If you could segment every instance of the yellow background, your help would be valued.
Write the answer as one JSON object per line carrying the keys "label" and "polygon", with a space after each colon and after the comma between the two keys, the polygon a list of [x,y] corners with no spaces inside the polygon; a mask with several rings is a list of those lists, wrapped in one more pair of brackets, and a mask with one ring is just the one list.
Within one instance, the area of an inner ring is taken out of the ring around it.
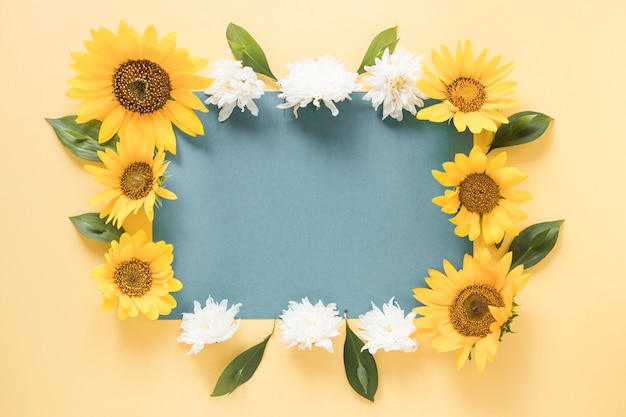
{"label": "yellow background", "polygon": [[[624,260],[625,154],[622,112],[624,96],[624,21],[616,0],[582,1],[412,1],[386,0],[381,2],[324,0],[306,2],[277,0],[228,2],[181,0],[169,2],[114,0],[95,2],[72,0],[2,2],[0,8],[0,114],[3,156],[0,168],[3,195],[0,208],[2,301],[0,305],[0,416],[206,416],[210,415],[305,416],[336,415],[387,416],[394,414],[436,416],[626,416],[626,317]],[[534,278],[518,297],[522,312],[513,325],[518,334],[506,335],[495,360],[480,377],[471,363],[457,373],[453,354],[436,355],[424,339],[417,353],[378,353],[380,387],[374,405],[353,394],[342,373],[341,336],[335,340],[335,352],[289,350],[274,338],[269,344],[264,361],[253,379],[229,397],[208,397],[220,372],[234,354],[262,339],[271,329],[270,321],[246,322],[231,341],[206,347],[198,356],[187,356],[188,346],[176,342],[180,321],[117,320],[115,313],[100,312],[101,295],[90,275],[93,267],[102,262],[107,245],[87,241],[75,232],[67,217],[97,209],[86,202],[101,189],[77,160],[62,147],[43,118],[73,114],[79,103],[64,96],[72,76],[70,51],[83,51],[91,29],[102,26],[115,30],[121,18],[138,30],[155,23],[160,36],[177,31],[179,47],[190,48],[192,55],[216,60],[227,55],[225,29],[230,20],[248,29],[264,48],[276,76],[286,76],[286,63],[329,52],[355,69],[374,34],[397,23],[402,46],[428,57],[430,49],[469,38],[477,51],[485,48],[517,63],[511,78],[518,82],[516,111],[536,109],[556,118],[548,133],[537,142],[509,150],[510,162],[530,175],[524,186],[535,198],[522,207],[529,216],[528,223],[566,218],[556,249],[543,263],[531,269]]]}

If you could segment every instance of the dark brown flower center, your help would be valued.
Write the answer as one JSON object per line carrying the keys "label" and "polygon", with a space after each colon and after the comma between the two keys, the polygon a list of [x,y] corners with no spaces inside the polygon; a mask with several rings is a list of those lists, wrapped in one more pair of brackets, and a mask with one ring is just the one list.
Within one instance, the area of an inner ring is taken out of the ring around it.
{"label": "dark brown flower center", "polygon": [[467,77],[459,77],[450,84],[446,86],[446,98],[461,112],[467,113],[477,111],[482,107],[486,100],[485,87],[475,79]]}
{"label": "dark brown flower center", "polygon": [[449,309],[451,323],[455,330],[463,336],[483,338],[490,333],[490,326],[495,320],[489,310],[489,306],[502,307],[505,305],[501,295],[494,287],[484,284],[477,284],[465,287],[460,292]]}
{"label": "dark brown flower center", "polygon": [[124,195],[133,200],[137,200],[145,197],[152,191],[154,179],[152,169],[149,164],[142,162],[133,162],[125,168],[120,179],[120,186]]}
{"label": "dark brown flower center", "polygon": [[134,258],[129,261],[121,262],[114,271],[114,280],[121,292],[129,296],[139,297],[146,293],[151,288],[152,280],[152,276],[149,264],[143,261]]}
{"label": "dark brown flower center", "polygon": [[160,109],[165,105],[170,98],[171,86],[169,76],[166,71],[157,64],[148,60],[129,60],[122,64],[115,71],[113,75],[113,93],[120,104],[125,108],[130,111],[143,114],[146,113],[151,113]]}
{"label": "dark brown flower center", "polygon": [[461,204],[471,212],[483,214],[489,212],[496,207],[501,196],[498,185],[489,175],[482,173],[474,173],[467,176],[459,185],[459,197]]}

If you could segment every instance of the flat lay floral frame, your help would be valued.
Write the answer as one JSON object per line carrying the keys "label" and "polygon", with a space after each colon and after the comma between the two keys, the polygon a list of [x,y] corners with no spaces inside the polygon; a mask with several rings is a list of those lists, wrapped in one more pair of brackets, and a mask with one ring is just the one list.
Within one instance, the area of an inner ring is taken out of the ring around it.
{"label": "flat lay floral frame", "polygon": [[[322,348],[333,353],[333,338],[340,335],[339,326],[345,324],[344,365],[347,381],[358,395],[373,402],[379,382],[375,356],[379,350],[413,353],[418,347],[417,337],[431,339],[431,346],[440,353],[455,351],[457,369],[472,359],[481,374],[488,361],[493,362],[500,342],[519,313],[515,297],[531,278],[527,270],[544,259],[556,243],[563,220],[540,222],[520,230],[518,223],[527,217],[517,206],[532,198],[528,192],[515,188],[528,177],[519,168],[507,166],[507,154],[502,148],[522,145],[540,138],[553,120],[549,116],[528,110],[506,116],[502,111],[518,104],[508,97],[515,92],[516,83],[507,79],[514,63],[500,64],[500,55],[489,58],[485,49],[475,58],[470,41],[459,42],[453,52],[443,45],[440,52],[431,50],[431,68],[422,66],[422,57],[400,47],[395,26],[379,33],[370,44],[357,71],[349,71],[342,61],[327,55],[286,65],[290,73],[282,80],[274,77],[262,48],[247,31],[231,22],[225,35],[234,59],[215,60],[207,77],[200,75],[209,61],[189,55],[188,50],[176,47],[176,34],[170,33],[160,40],[153,25],[140,34],[121,21],[116,34],[105,28],[91,31],[92,39],[84,42],[87,52],[72,52],[74,72],[67,95],[82,101],[75,115],[46,119],[68,151],[89,163],[84,167],[104,189],[89,201],[102,207],[99,212],[69,217],[76,229],[84,236],[110,245],[104,261],[91,272],[104,297],[102,310],[116,310],[120,320],[142,314],[151,319],[170,313],[177,303],[173,295],[185,284],[175,277],[172,266],[174,246],[163,241],[151,242],[145,229],[130,234],[123,228],[126,221],[141,212],[152,222],[162,199],[177,200],[175,192],[166,188],[167,155],[177,153],[175,129],[193,137],[206,133],[196,113],[208,111],[207,104],[219,107],[218,121],[225,123],[236,108],[262,118],[254,101],[263,95],[266,82],[275,83],[280,91],[278,109],[290,109],[297,119],[299,110],[308,106],[327,109],[329,118],[339,114],[337,103],[349,99],[352,92],[363,89],[375,112],[382,106],[382,118],[401,120],[408,115],[426,123],[452,123],[459,133],[468,130],[474,134],[474,145],[468,154],[457,154],[453,161],[442,161],[442,171],[433,170],[432,175],[443,187],[442,194],[431,199],[455,225],[454,234],[474,243],[474,254],[465,254],[460,270],[444,258],[442,269],[429,269],[425,288],[414,288],[415,307],[406,313],[393,298],[358,317],[358,331],[353,331],[344,312],[338,311],[335,303],[304,299],[291,301],[275,321],[275,328],[264,340],[236,356],[221,373],[211,396],[230,394],[253,376],[277,327],[281,334],[280,341],[300,349]],[[189,354],[198,354],[206,345],[228,341],[241,325],[236,316],[243,305],[214,300],[210,294],[200,294],[192,312],[183,313],[178,341],[190,345]],[[205,91],[205,103],[192,91]],[[427,99],[435,100],[435,104],[424,106]]]}

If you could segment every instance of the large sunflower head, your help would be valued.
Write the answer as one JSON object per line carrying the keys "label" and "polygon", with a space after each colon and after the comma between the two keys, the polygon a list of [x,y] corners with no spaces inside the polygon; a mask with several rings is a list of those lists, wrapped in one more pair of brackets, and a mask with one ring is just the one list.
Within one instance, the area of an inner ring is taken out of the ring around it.
{"label": "large sunflower head", "polygon": [[141,230],[135,234],[131,235],[127,233],[122,234],[119,241],[113,241],[109,250],[105,257],[107,263],[95,267],[92,273],[92,278],[100,282],[99,286],[105,297],[102,305],[103,311],[108,311],[118,306],[118,318],[123,320],[129,317],[136,317],[140,312],[152,320],[157,319],[159,315],[169,314],[176,305],[176,300],[168,293],[178,291],[182,288],[182,283],[174,277],[171,265],[173,258],[173,246],[162,241],[149,243],[145,231]]}
{"label": "large sunflower head", "polygon": [[459,41],[454,57],[444,45],[440,56],[435,50],[431,51],[431,59],[437,74],[424,67],[424,72],[427,77],[417,81],[418,87],[428,96],[441,102],[420,110],[417,114],[417,119],[435,122],[443,122],[452,119],[458,131],[465,131],[467,126],[472,133],[480,133],[483,129],[494,132],[498,129],[496,123],[508,123],[508,119],[499,112],[500,109],[514,106],[518,102],[511,100],[506,100],[502,98],[514,92],[515,82],[502,80],[513,70],[513,62],[499,67],[500,54],[487,61],[487,50],[483,50],[476,60],[474,60],[470,42],[466,40],[464,48]]}
{"label": "large sunflower head", "polygon": [[108,147],[105,152],[98,151],[98,155],[105,166],[88,165],[84,167],[91,173],[95,175],[95,180],[108,188],[89,200],[92,204],[106,203],[100,214],[101,218],[107,217],[107,223],[110,221],[119,228],[131,213],[136,214],[142,207],[149,220],[153,220],[155,203],[159,198],[176,199],[176,195],[162,186],[166,169],[169,163],[164,161],[165,155],[164,151],[158,150],[155,155],[154,149],[149,142],[132,137],[124,138],[116,144],[117,153]]}
{"label": "large sunflower head", "polygon": [[101,143],[108,141],[116,132],[125,137],[134,132],[143,132],[145,138],[152,141],[156,148],[176,153],[176,143],[172,123],[191,136],[204,133],[202,124],[193,110],[207,112],[206,107],[190,90],[204,90],[211,84],[211,79],[195,74],[207,64],[206,60],[189,56],[187,50],[176,48],[176,33],[169,34],[159,41],[155,27],[149,26],[142,36],[122,21],[119,26],[117,35],[104,28],[92,31],[93,41],[84,41],[88,53],[76,52],[71,55],[75,62],[71,67],[79,74],[68,81],[72,86],[67,95],[84,101],[77,111],[77,122],[82,123],[95,119],[103,121],[98,137]]}
{"label": "large sunflower head", "polygon": [[462,237],[467,236],[472,242],[482,235],[486,244],[501,242],[505,232],[516,235],[520,232],[511,219],[523,220],[527,217],[523,212],[513,207],[512,203],[523,203],[531,198],[529,193],[512,188],[526,179],[527,175],[523,173],[517,168],[505,166],[507,156],[504,151],[488,162],[487,157],[478,146],[474,146],[469,155],[456,154],[455,161],[443,163],[444,172],[433,170],[433,175],[442,185],[453,188],[444,191],[444,195],[436,197],[431,201],[442,207],[443,212],[456,215],[449,220],[456,225],[455,234]]}
{"label": "large sunflower head", "polygon": [[499,262],[494,263],[487,249],[483,248],[474,256],[465,255],[462,269],[457,271],[446,259],[443,263],[444,273],[431,269],[426,280],[428,288],[414,288],[414,297],[424,305],[413,310],[422,317],[416,318],[417,336],[432,337],[431,346],[440,353],[457,350],[457,368],[460,369],[467,361],[473,349],[476,366],[479,372],[483,372],[487,361],[494,361],[503,327],[507,330],[514,313],[513,299],[528,281],[530,275],[524,273],[523,264],[509,271],[513,253],[507,253]]}

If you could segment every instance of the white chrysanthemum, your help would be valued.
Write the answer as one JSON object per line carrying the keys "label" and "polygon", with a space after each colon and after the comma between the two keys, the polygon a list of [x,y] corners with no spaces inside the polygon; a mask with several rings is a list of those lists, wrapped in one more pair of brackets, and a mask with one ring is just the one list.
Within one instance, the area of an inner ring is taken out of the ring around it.
{"label": "white chrysanthemum", "polygon": [[339,112],[334,103],[350,98],[350,94],[361,87],[356,81],[358,77],[357,73],[349,72],[344,63],[326,55],[325,57],[311,58],[303,57],[301,62],[287,65],[289,72],[286,78],[278,81],[282,92],[277,97],[284,99],[285,103],[278,105],[278,109],[293,108],[294,114],[297,118],[297,110],[306,106],[310,103],[319,108],[322,103],[331,110],[332,115],[336,116]]}
{"label": "white chrysanthemum", "polygon": [[383,305],[382,311],[372,302],[373,309],[363,315],[358,316],[360,320],[359,327],[364,330],[357,333],[357,335],[363,338],[366,342],[362,350],[368,349],[371,354],[375,354],[378,349],[383,349],[387,352],[401,350],[407,352],[414,352],[417,348],[418,342],[409,336],[417,329],[413,322],[417,313],[411,312],[405,317],[404,312],[399,306],[397,302],[394,303],[394,297],[388,303]]}
{"label": "white chrysanthemum", "polygon": [[299,349],[307,348],[311,349],[313,345],[324,348],[332,353],[333,349],[331,338],[340,334],[338,329],[341,319],[334,303],[324,306],[321,300],[313,306],[305,296],[301,304],[290,300],[288,311],[283,310],[283,314],[280,316],[281,320],[277,326],[284,332],[281,341],[289,344],[289,349],[299,343]]}
{"label": "white chrysanthemum", "polygon": [[249,67],[242,67],[241,61],[223,60],[217,60],[212,62],[213,70],[209,73],[209,77],[215,79],[205,93],[210,96],[204,103],[217,105],[220,109],[218,121],[222,122],[230,116],[235,106],[239,107],[243,113],[246,106],[254,116],[258,116],[258,108],[253,100],[261,97],[264,93],[264,82],[258,79],[253,70]]}
{"label": "white chrysanthemum", "polygon": [[403,120],[403,108],[415,116],[417,107],[424,107],[423,99],[429,98],[415,85],[417,80],[424,77],[421,64],[423,57],[414,55],[400,47],[392,55],[386,48],[381,58],[376,58],[374,66],[365,66],[365,70],[369,73],[362,79],[372,88],[364,95],[363,100],[371,100],[373,107],[377,110],[379,106],[383,104],[383,120],[389,115],[399,121]]}
{"label": "white chrysanthemum", "polygon": [[189,354],[196,354],[202,350],[205,344],[211,344],[221,342],[231,338],[240,326],[240,319],[235,321],[235,315],[238,314],[241,303],[233,305],[227,309],[228,300],[222,300],[218,305],[210,295],[206,302],[206,307],[202,308],[198,301],[194,301],[194,313],[182,313],[182,319],[181,326],[182,332],[176,341],[192,345]]}

